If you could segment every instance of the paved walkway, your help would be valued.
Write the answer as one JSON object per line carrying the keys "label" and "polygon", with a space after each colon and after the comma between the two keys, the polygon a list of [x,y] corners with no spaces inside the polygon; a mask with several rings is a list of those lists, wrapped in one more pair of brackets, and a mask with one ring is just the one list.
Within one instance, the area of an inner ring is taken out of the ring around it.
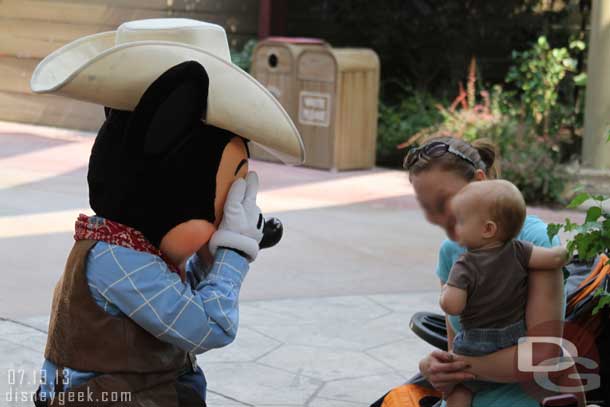
{"label": "paved walkway", "polygon": [[[370,404],[392,386],[402,383],[416,371],[418,359],[431,349],[409,331],[408,323],[413,312],[437,309],[438,282],[433,273],[437,248],[444,234],[426,222],[419,210],[404,172],[380,169],[337,173],[258,162],[251,163],[262,179],[258,203],[266,214],[281,217],[287,229],[283,241],[275,248],[262,253],[252,267],[241,293],[241,323],[237,341],[228,347],[199,357],[209,380],[209,406],[362,406]],[[0,405],[17,406],[31,403],[17,401],[6,392],[32,392],[43,358],[52,289],[60,274],[72,241],[72,225],[79,212],[89,213],[86,183],[86,167],[93,139],[91,134],[0,122],[0,256],[3,260],[4,271],[0,291],[0,401]],[[531,212],[550,222],[562,221],[567,213],[531,208]],[[569,213],[572,218],[582,215]]]}
{"label": "paved walkway", "polygon": [[[198,361],[205,371],[209,384],[209,403],[210,407],[233,406],[313,406],[318,407],[367,406],[391,387],[403,383],[416,372],[419,358],[432,348],[411,334],[408,325],[412,313],[418,310],[437,310],[437,292],[430,293],[334,297],[312,299],[247,301],[241,305],[241,322],[236,342],[223,349],[213,350],[199,356]],[[27,318],[18,322],[0,321],[0,398],[2,406],[31,406],[27,403],[14,398],[30,397],[41,365],[48,321],[48,317]]]}

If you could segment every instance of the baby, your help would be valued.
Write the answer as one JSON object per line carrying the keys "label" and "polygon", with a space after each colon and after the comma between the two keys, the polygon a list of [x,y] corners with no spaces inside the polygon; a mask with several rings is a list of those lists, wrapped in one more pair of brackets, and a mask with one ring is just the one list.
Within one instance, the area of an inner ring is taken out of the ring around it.
{"label": "baby", "polygon": [[[560,270],[567,260],[567,252],[563,247],[546,248],[534,246],[526,241],[515,240],[523,225],[526,214],[526,206],[520,191],[510,182],[502,180],[471,182],[453,197],[449,205],[456,219],[455,229],[456,242],[468,250],[456,262],[451,269],[447,283],[443,287],[440,302],[441,308],[449,315],[459,315],[463,330],[454,337],[452,352],[460,355],[479,356],[491,353],[517,344],[520,337],[526,336],[525,313],[528,292],[527,285],[528,269]],[[446,399],[449,407],[470,406],[474,391],[485,384],[481,382],[469,382],[455,387]]]}

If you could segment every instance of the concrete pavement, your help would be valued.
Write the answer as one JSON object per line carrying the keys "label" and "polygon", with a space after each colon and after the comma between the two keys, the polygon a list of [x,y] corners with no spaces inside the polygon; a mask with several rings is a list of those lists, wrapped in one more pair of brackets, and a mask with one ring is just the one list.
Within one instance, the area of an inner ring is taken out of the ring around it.
{"label": "concrete pavement", "polygon": [[[367,406],[393,386],[403,383],[416,372],[419,358],[432,348],[409,332],[408,323],[412,313],[418,310],[437,310],[437,292],[409,294],[332,297],[309,299],[246,301],[241,304],[240,315],[241,323],[236,341],[225,348],[210,351],[198,357],[198,361],[206,373],[209,387],[208,405],[212,407],[247,406],[334,406]],[[21,397],[29,398],[34,390],[43,357],[48,317],[34,317],[18,321],[0,321],[0,399],[3,406],[31,406]]]}
{"label": "concrete pavement", "polygon": [[[286,226],[285,237],[278,247],[262,253],[250,270],[241,294],[241,325],[237,340],[227,348],[206,353],[198,358],[209,379],[210,406],[366,406],[393,386],[401,383],[415,372],[419,358],[431,348],[410,333],[407,322],[415,311],[437,309],[438,282],[433,272],[442,231],[428,224],[420,213],[404,172],[380,169],[336,173],[253,161],[251,166],[262,178],[258,202],[265,214],[279,216]],[[0,122],[0,257],[4,266],[0,288],[0,363],[0,399],[13,406],[30,404],[6,400],[7,391],[31,391],[42,361],[52,291],[72,242],[72,227],[79,212],[89,213],[85,171],[94,135],[83,133]],[[529,208],[548,222],[563,221],[567,213]],[[582,215],[569,212],[572,218]]]}

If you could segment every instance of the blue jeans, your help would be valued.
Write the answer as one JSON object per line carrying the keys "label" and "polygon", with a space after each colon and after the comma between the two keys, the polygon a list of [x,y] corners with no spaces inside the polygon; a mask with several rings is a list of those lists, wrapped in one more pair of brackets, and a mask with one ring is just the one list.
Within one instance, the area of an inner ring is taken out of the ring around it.
{"label": "blue jeans", "polygon": [[206,400],[207,383],[204,373],[201,368],[202,367],[197,366],[196,372],[191,372],[178,377],[177,381],[184,385],[190,386],[201,398],[202,402]]}
{"label": "blue jeans", "polygon": [[[517,344],[520,337],[526,336],[526,325],[524,319],[502,328],[487,328],[464,330],[456,334],[453,343],[453,352],[459,355],[472,356],[483,356]],[[474,392],[479,391],[486,386],[486,382],[478,381],[468,381],[461,383]]]}
{"label": "blue jeans", "polygon": [[453,349],[454,353],[467,356],[483,356],[517,344],[520,337],[526,336],[526,327],[524,319],[502,328],[495,329],[491,328],[488,329],[484,328],[479,329],[463,330],[456,334],[453,343]]}

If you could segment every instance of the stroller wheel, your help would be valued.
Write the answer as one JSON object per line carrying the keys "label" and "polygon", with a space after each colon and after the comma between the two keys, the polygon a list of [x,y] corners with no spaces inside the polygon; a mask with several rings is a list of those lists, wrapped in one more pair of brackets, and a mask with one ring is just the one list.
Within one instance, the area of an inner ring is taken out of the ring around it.
{"label": "stroller wheel", "polygon": [[411,330],[419,337],[428,343],[442,350],[447,351],[448,347],[447,342],[447,334],[444,315],[427,312],[418,312],[411,318],[410,325]]}

